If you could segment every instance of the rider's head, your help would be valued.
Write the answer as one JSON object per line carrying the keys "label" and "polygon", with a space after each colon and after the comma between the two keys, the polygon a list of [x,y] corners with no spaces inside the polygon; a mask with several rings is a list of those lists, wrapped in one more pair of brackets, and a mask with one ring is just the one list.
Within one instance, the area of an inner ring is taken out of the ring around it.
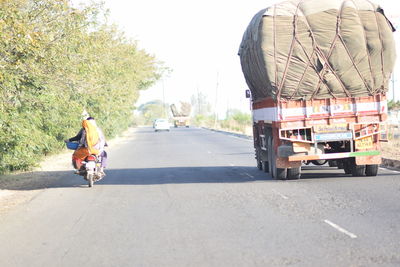
{"label": "rider's head", "polygon": [[95,126],[96,126],[96,122],[94,118],[94,117],[89,116],[89,117],[86,118],[82,120],[82,127],[84,127],[85,128],[88,124],[89,123]]}
{"label": "rider's head", "polygon": [[90,116],[88,112],[87,112],[85,108],[81,114],[81,119],[83,120],[87,120]]}

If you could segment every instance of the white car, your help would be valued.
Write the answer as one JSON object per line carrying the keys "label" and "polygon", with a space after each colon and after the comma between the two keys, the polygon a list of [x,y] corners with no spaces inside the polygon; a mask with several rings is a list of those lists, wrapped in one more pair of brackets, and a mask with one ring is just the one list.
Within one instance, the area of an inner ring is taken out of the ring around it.
{"label": "white car", "polygon": [[167,119],[157,119],[154,123],[154,128],[156,132],[158,131],[167,130],[165,131],[170,131],[170,124]]}

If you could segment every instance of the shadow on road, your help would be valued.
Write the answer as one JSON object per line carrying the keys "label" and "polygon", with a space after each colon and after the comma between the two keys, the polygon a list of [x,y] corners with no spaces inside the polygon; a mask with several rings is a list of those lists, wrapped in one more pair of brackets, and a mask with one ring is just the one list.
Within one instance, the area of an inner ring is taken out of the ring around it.
{"label": "shadow on road", "polygon": [[[271,178],[268,174],[258,170],[254,167],[242,166],[219,166],[217,167],[177,167],[155,168],[121,169],[110,169],[106,170],[107,176],[96,184],[109,185],[143,185],[205,183],[246,183],[250,182],[261,181],[273,183],[278,182],[297,182],[300,180],[284,181],[277,181]],[[32,190],[50,188],[81,187],[85,185],[86,183],[81,176],[74,175],[72,171],[36,172],[5,176],[0,176],[0,189],[15,190]],[[321,166],[303,166],[301,180],[332,179],[351,179],[355,177],[340,172],[339,174],[338,169]],[[381,176],[388,176],[399,175],[385,173]]]}

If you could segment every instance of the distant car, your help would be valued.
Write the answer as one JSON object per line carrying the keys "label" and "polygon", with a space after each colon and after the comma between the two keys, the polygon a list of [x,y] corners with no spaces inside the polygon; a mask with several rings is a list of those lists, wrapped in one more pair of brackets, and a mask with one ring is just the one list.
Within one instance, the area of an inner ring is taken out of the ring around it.
{"label": "distant car", "polygon": [[167,119],[158,119],[156,120],[155,120],[154,124],[154,128],[156,132],[158,131],[167,130],[165,131],[170,131],[170,124]]}

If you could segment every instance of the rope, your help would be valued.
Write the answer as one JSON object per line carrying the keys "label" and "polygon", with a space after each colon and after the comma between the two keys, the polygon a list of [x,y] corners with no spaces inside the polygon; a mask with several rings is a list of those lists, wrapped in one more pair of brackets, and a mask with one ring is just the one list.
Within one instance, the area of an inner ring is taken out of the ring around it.
{"label": "rope", "polygon": [[275,86],[279,85],[278,84],[278,66],[276,58],[276,23],[275,19],[276,11],[276,5],[274,5],[273,23],[274,30],[273,28],[274,34],[273,36],[274,40],[274,53],[275,71]]}
{"label": "rope", "polygon": [[385,76],[384,64],[383,47],[383,42],[379,25],[377,11],[374,11],[375,17],[376,18],[376,22],[379,34],[379,38],[381,45],[381,49],[380,53],[381,57],[381,62],[382,80],[382,84],[379,91],[379,89],[378,89],[375,91],[381,92],[385,91],[384,85],[388,83],[387,82]]}
{"label": "rope", "polygon": [[[308,62],[300,79],[296,88],[293,93],[289,98],[290,101],[294,96],[295,95],[296,95],[302,82],[303,82],[305,75],[306,74],[308,69],[310,65],[310,60],[308,60]],[[311,56],[311,59],[314,55],[314,50]],[[301,45],[301,44],[297,39],[296,37],[297,42]]]}
{"label": "rope", "polygon": [[[276,5],[274,5],[273,23],[274,31],[274,49],[275,71],[275,83],[277,87],[277,99],[280,99],[282,91],[290,65],[296,42],[300,45],[307,58],[308,62],[297,86],[289,98],[292,99],[298,92],[301,85],[310,66],[316,71],[319,79],[318,84],[311,96],[311,100],[316,96],[321,89],[322,83],[326,87],[328,92],[335,98],[336,97],[325,81],[324,77],[329,70],[332,73],[339,83],[347,97],[351,97],[351,93],[346,88],[341,79],[331,66],[329,60],[337,44],[337,40],[339,39],[345,50],[352,64],[365,87],[371,95],[384,90],[384,85],[386,81],[384,66],[383,45],[382,36],[380,30],[377,11],[374,12],[379,35],[379,39],[381,43],[381,49],[380,53],[381,57],[381,67],[383,83],[381,87],[374,89],[370,87],[362,75],[347,46],[341,34],[341,18],[344,5],[347,1],[351,1],[357,8],[358,17],[360,17],[358,7],[353,0],[345,0],[338,11],[336,29],[336,33],[327,55],[325,55],[317,42],[309,23],[300,6],[304,0],[301,0],[297,6],[296,11],[293,17],[293,37],[287,58],[285,67],[282,78],[278,85],[278,69],[276,57]],[[304,17],[304,21],[310,33],[313,45],[313,51],[310,57],[306,49],[297,37],[298,20],[298,16],[299,10]],[[315,54],[323,60],[323,66],[321,71],[319,72],[312,60]],[[366,48],[368,58],[368,62],[370,70],[371,80],[375,86],[372,69],[371,56],[368,49]],[[367,39],[364,27],[363,28],[365,43],[367,43]],[[360,18],[361,26],[363,24]]]}
{"label": "rope", "polygon": [[292,39],[292,40],[286,64],[282,78],[281,82],[279,85],[277,93],[277,99],[280,99],[281,93],[286,77],[293,53],[294,48],[295,40],[297,25],[297,14],[299,7],[303,0],[299,2],[299,3],[297,6],[296,11],[293,18],[293,22],[294,30],[293,28],[294,35]]}
{"label": "rope", "polygon": [[[364,26],[363,25],[360,14],[358,6],[354,1],[355,0],[350,0],[354,5],[355,7],[356,5],[358,17],[360,18],[360,22],[362,26],[364,38],[365,40],[366,47],[365,47],[368,59],[369,69],[370,67],[370,73],[371,77],[370,77],[373,84],[373,88],[375,88],[375,81],[373,77],[374,77],[372,67],[371,60],[371,56],[369,50],[367,46],[367,38]],[[373,89],[372,90],[371,92],[369,89],[370,93],[374,94],[374,91],[377,91]],[[370,1],[369,3],[371,4]]]}
{"label": "rope", "polygon": [[[306,16],[305,16],[303,11],[300,9],[305,19],[304,21],[310,33],[312,41],[313,41],[313,48],[318,54],[325,62],[323,69],[328,68],[332,73],[335,77],[341,86],[343,91],[344,91],[347,96],[351,96],[350,92],[347,90],[341,80],[336,73],[332,68],[328,62],[328,59],[325,57],[318,44],[311,28]],[[320,80],[326,87],[328,91],[332,94],[328,86],[324,83],[324,79],[316,69],[316,66],[315,69],[318,75]],[[319,85],[316,89],[316,91],[319,91]],[[311,100],[314,95],[314,93],[311,98]],[[305,51],[304,46],[303,49]]]}

